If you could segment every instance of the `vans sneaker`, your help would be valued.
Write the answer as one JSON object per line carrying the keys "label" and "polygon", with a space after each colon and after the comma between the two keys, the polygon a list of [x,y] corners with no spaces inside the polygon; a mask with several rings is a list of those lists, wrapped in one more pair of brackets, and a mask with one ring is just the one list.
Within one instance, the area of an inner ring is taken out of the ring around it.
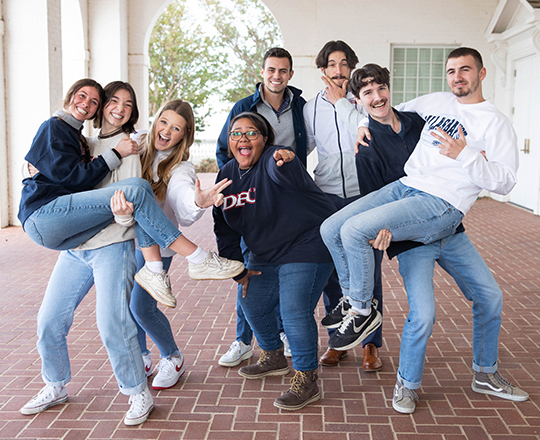
{"label": "vans sneaker", "polygon": [[505,399],[515,401],[526,401],[529,397],[528,393],[511,384],[497,371],[494,373],[475,372],[472,384],[472,390],[479,393],[493,395]]}
{"label": "vans sneaker", "polygon": [[168,389],[176,385],[180,378],[185,372],[184,358],[181,354],[179,357],[162,358],[156,368],[158,372],[153,381],[152,388],[158,390]]}
{"label": "vans sneaker", "polygon": [[393,408],[397,411],[404,414],[410,414],[414,412],[416,407],[416,403],[419,399],[415,391],[411,389],[407,388],[398,380],[396,383],[394,390],[392,404]]}
{"label": "vans sneaker", "polygon": [[363,340],[377,329],[382,323],[382,317],[379,311],[378,312],[372,303],[371,308],[371,313],[367,316],[365,316],[355,313],[350,308],[342,324],[330,339],[328,344],[330,348],[339,351],[343,351],[348,350],[360,344]]}
{"label": "vans sneaker", "polygon": [[56,387],[49,385],[45,385],[34,398],[33,398],[22,407],[19,411],[24,415],[30,415],[37,414],[44,411],[50,407],[64,402],[68,400],[67,390],[64,386]]}
{"label": "vans sneaker", "polygon": [[147,386],[142,392],[134,395],[131,395],[129,399],[131,406],[126,415],[124,419],[124,424],[130,426],[138,425],[143,423],[148,419],[149,415],[154,408],[153,398]]}
{"label": "vans sneaker", "polygon": [[244,265],[242,262],[234,260],[229,260],[219,256],[213,252],[209,251],[203,263],[197,264],[189,263],[189,268],[188,270],[190,278],[196,280],[222,280],[232,278],[240,274],[244,271]]}
{"label": "vans sneaker", "polygon": [[145,372],[147,377],[151,376],[152,372],[152,362],[151,358],[150,353],[146,353],[148,354],[143,354],[142,357],[145,369]]}
{"label": "vans sneaker", "polygon": [[151,271],[144,265],[137,273],[135,276],[135,281],[157,301],[166,306],[172,308],[176,307],[176,298],[172,295],[169,277],[165,270],[158,274]]}
{"label": "vans sneaker", "polygon": [[245,344],[239,340],[235,340],[231,345],[228,351],[219,359],[218,364],[222,366],[233,367],[239,364],[243,361],[252,357],[253,354],[251,346]]}

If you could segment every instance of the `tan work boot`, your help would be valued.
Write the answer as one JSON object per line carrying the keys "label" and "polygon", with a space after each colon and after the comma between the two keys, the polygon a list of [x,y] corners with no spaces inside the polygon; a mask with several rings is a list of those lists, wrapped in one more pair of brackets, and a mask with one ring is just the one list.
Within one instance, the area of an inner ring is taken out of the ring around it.
{"label": "tan work boot", "polygon": [[258,379],[266,376],[285,375],[289,372],[289,367],[288,362],[284,354],[284,348],[282,347],[273,351],[268,351],[262,350],[262,351],[257,363],[242,367],[237,372],[242,376],[249,379]]}
{"label": "tan work boot", "polygon": [[283,409],[292,411],[302,409],[307,405],[320,399],[320,394],[317,382],[318,377],[317,370],[304,371],[297,371],[295,375],[291,380],[291,388],[286,393],[279,397],[274,402],[274,406]]}

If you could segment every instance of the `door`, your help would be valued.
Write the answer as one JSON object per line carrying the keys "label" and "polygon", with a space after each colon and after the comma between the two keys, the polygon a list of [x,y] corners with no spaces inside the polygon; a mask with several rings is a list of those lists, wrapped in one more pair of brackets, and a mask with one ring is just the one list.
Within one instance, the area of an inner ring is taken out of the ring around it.
{"label": "door", "polygon": [[536,214],[540,214],[539,198],[540,184],[540,147],[539,143],[540,119],[540,57],[532,56],[516,61],[515,67],[515,84],[513,124],[518,138],[519,158],[518,181],[510,196],[510,201],[515,204],[531,210]]}

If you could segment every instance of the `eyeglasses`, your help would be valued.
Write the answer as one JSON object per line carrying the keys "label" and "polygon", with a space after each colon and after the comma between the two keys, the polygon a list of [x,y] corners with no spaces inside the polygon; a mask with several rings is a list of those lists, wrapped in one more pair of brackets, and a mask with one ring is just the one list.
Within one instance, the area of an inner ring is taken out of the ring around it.
{"label": "eyeglasses", "polygon": [[258,131],[248,131],[244,133],[239,131],[229,132],[229,136],[232,141],[237,141],[241,140],[243,135],[245,135],[246,139],[252,141],[257,139],[260,132]]}

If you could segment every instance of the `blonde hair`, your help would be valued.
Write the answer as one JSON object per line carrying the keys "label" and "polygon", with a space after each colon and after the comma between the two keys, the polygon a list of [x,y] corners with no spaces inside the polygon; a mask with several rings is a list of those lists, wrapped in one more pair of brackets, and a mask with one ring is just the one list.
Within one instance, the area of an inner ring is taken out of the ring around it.
{"label": "blonde hair", "polygon": [[[180,163],[189,159],[189,149],[194,141],[195,124],[193,110],[189,103],[178,99],[167,103],[159,110],[146,138],[146,147],[141,155],[142,173],[142,177],[151,184],[154,194],[159,200],[163,200],[165,197],[172,170]],[[156,130],[157,124],[163,113],[168,110],[174,111],[178,115],[183,117],[186,122],[184,136],[177,145],[173,146],[170,155],[160,162],[157,170],[158,180],[154,182],[154,175],[152,166],[156,152],[155,144]]]}

